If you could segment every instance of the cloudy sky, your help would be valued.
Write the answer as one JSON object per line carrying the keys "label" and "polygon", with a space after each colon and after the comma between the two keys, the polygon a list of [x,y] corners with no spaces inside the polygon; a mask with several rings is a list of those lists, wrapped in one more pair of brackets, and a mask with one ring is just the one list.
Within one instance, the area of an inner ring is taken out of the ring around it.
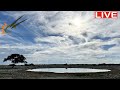
{"label": "cloudy sky", "polygon": [[96,19],[94,15],[94,11],[0,11],[0,27],[2,26],[5,21],[8,24],[12,23],[15,20],[22,15],[24,15],[23,20],[27,18],[28,20],[17,27],[10,33],[5,35],[0,34],[0,64],[4,64],[3,59],[9,55],[15,53],[22,54],[26,57],[28,62],[30,63],[39,64],[62,64],[66,63],[77,64],[85,63],[83,64],[110,63],[120,63],[120,18],[116,19]]}

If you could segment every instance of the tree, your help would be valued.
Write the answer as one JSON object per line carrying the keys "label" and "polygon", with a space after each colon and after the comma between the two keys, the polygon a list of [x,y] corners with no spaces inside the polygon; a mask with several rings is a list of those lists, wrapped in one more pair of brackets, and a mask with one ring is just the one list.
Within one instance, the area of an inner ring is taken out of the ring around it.
{"label": "tree", "polygon": [[4,58],[3,62],[8,61],[8,60],[12,62],[13,63],[12,66],[14,67],[16,63],[27,63],[27,61],[25,61],[26,59],[23,55],[17,54],[12,54],[6,58]]}

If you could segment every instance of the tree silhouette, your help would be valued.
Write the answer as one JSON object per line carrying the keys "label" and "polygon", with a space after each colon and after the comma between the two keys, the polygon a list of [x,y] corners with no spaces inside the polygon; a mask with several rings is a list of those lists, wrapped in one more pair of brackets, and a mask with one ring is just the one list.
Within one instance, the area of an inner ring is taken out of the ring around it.
{"label": "tree silhouette", "polygon": [[3,62],[8,61],[8,60],[12,62],[13,63],[12,66],[14,67],[16,63],[27,63],[27,61],[25,61],[26,59],[23,55],[17,54],[12,54],[6,58],[4,58]]}

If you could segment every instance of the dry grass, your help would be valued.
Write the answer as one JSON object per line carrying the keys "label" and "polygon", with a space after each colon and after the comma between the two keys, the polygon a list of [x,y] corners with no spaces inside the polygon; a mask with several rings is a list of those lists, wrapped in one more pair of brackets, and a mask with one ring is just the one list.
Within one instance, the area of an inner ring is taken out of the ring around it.
{"label": "dry grass", "polygon": [[[0,65],[0,79],[120,79],[120,65],[43,65],[27,66],[15,66],[14,68],[10,67],[12,66]],[[64,68],[66,67],[81,68],[90,68],[105,69],[109,69],[113,71],[110,72],[90,73],[83,73],[63,74],[50,73],[34,72],[27,72],[26,70],[30,69],[41,68],[57,68],[55,67],[59,68],[64,67]]]}

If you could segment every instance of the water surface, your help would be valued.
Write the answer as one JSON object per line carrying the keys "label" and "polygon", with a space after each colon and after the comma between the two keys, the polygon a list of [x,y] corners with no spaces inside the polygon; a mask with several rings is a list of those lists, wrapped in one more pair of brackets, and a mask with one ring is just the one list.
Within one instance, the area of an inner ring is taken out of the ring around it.
{"label": "water surface", "polygon": [[83,68],[42,68],[40,69],[30,69],[26,71],[37,72],[47,72],[60,73],[91,73],[104,72],[108,72],[112,70],[104,69],[97,69]]}

